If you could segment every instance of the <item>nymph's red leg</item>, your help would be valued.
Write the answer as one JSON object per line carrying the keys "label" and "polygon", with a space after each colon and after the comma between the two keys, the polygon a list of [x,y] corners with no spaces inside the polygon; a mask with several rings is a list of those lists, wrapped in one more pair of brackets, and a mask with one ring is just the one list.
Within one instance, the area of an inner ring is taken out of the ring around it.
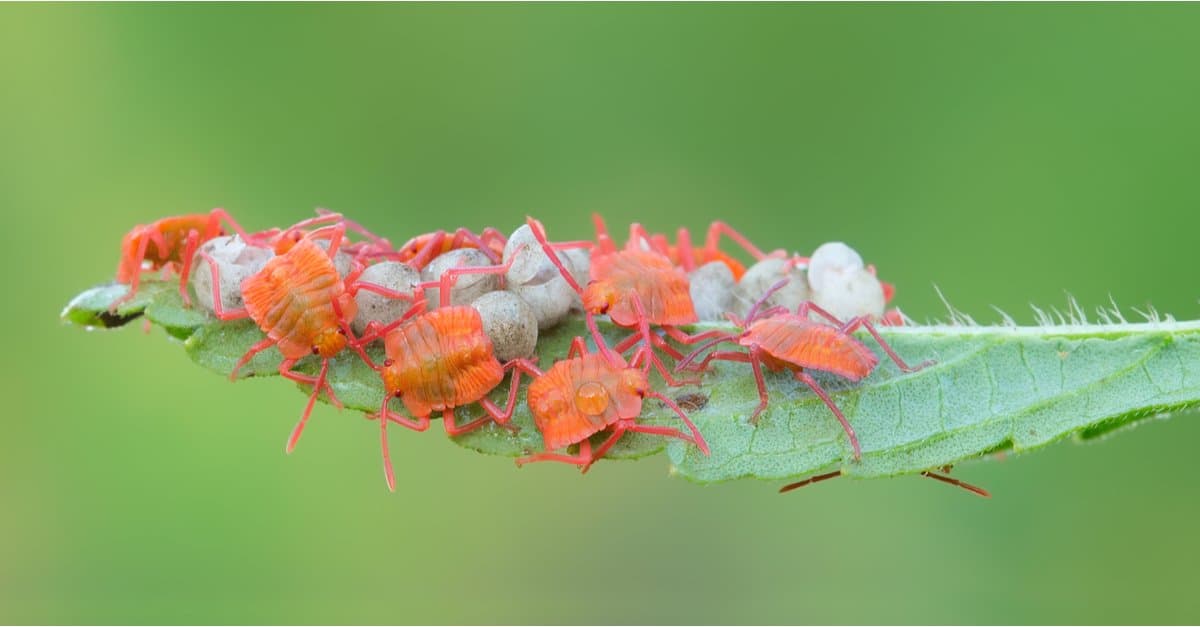
{"label": "nymph's red leg", "polygon": [[344,240],[345,227],[344,224],[339,223],[333,225],[317,229],[309,233],[305,238],[314,239],[328,238],[329,244],[327,251],[328,256],[331,260],[335,259],[338,251]]}
{"label": "nymph's red leg", "polygon": [[498,264],[501,260],[494,250],[489,247],[480,236],[465,228],[460,228],[456,230],[454,239],[452,241],[451,249],[461,248],[463,244],[468,242],[486,255],[493,264]]}
{"label": "nymph's red leg", "polygon": [[135,256],[137,262],[136,266],[138,269],[132,276],[129,289],[127,293],[110,304],[109,309],[110,313],[115,313],[120,305],[132,299],[136,294],[140,284],[140,278],[148,247],[150,237],[146,236],[140,240]]}
{"label": "nymph's red leg", "polygon": [[219,225],[221,221],[225,222],[235,234],[239,236],[247,243],[255,242],[243,228],[227,211],[222,208],[214,208],[210,213],[210,222],[208,226],[209,232],[205,234],[207,240],[219,235],[220,230]]}
{"label": "nymph's red leg", "polygon": [[[443,411],[443,424],[445,432],[452,437],[456,437],[474,430],[481,427],[487,423],[493,421],[492,415],[486,415],[459,426],[456,422],[456,418],[453,409],[447,409]],[[507,426],[502,424],[500,426]]]}
{"label": "nymph's red leg", "polygon": [[345,224],[347,229],[362,236],[372,243],[380,247],[385,250],[390,250],[391,246],[390,242],[387,238],[377,235],[355,221],[345,218],[342,214],[321,208],[316,209],[319,218],[317,219],[331,217],[335,219],[339,219]]}
{"label": "nymph's red leg", "polygon": [[650,246],[652,250],[658,252],[672,261],[672,263],[677,265],[678,254],[676,249],[673,249],[665,235],[659,234],[650,235]]}
{"label": "nymph's red leg", "polygon": [[168,252],[168,246],[164,234],[160,231],[156,230],[152,230],[147,234],[151,241],[155,246],[161,258],[167,256]]}
{"label": "nymph's red leg", "polygon": [[784,493],[812,484],[841,476],[841,471],[834,471],[828,473],[817,475],[804,480],[788,484],[783,486],[779,489],[779,493]]}
{"label": "nymph's red leg", "polygon": [[632,348],[638,345],[643,339],[640,332],[635,332],[621,341],[612,348],[613,351],[623,354]]}
{"label": "nymph's red leg", "polygon": [[425,431],[430,426],[430,418],[426,416],[413,421],[404,416],[393,414],[387,406],[391,398],[385,395],[380,409],[381,441],[381,448],[386,481],[390,491],[395,491],[395,479],[392,464],[390,459],[389,444],[387,433],[387,426],[389,422],[396,422],[413,430],[419,432]]}
{"label": "nymph's red leg", "polygon": [[842,331],[847,334],[852,333],[859,327],[867,328],[867,330],[894,363],[904,372],[915,372],[934,364],[935,362],[931,360],[927,360],[915,366],[910,366],[904,362],[886,341],[881,337],[873,323],[867,317],[861,316],[848,321],[842,328]]}
{"label": "nymph's red leg", "polygon": [[768,256],[752,243],[741,233],[723,221],[714,221],[708,228],[706,240],[704,247],[706,251],[719,251],[719,239],[723,235],[729,238],[746,250],[755,260],[762,260]]}
{"label": "nymph's red leg", "polygon": [[511,369],[520,371],[531,377],[537,378],[545,373],[537,366],[536,357],[532,359],[526,359],[520,358],[511,360],[503,365],[506,370]]}
{"label": "nymph's red leg", "polygon": [[507,244],[507,237],[496,229],[491,227],[487,227],[481,232],[480,237],[486,248],[492,252],[493,258],[498,260],[502,259],[503,251]]}
{"label": "nymph's red leg", "polygon": [[[348,291],[356,293],[357,289],[355,286],[359,281],[360,276],[365,272],[367,265],[357,258],[351,260],[351,267],[348,273],[343,278],[343,283]],[[343,253],[348,249],[343,246]]]}
{"label": "nymph's red leg", "polygon": [[294,359],[290,360],[286,360],[280,364],[279,374],[292,381],[308,385],[315,385],[318,381],[318,376],[309,375],[291,370],[290,368],[296,364],[297,360]]}
{"label": "nymph's red leg", "polygon": [[588,354],[588,350],[584,338],[577,336],[571,341],[567,355],[568,360]]}
{"label": "nymph's red leg", "polygon": [[451,292],[459,277],[464,275],[481,274],[495,274],[503,276],[511,267],[518,256],[514,255],[509,261],[501,265],[487,266],[462,266],[450,268],[443,273],[438,281],[424,282],[417,285],[418,289],[423,290],[435,287],[439,289],[439,307],[450,307]]}
{"label": "nymph's red leg", "polygon": [[220,277],[218,265],[214,259],[207,253],[200,254],[209,266],[212,286],[211,287],[213,302],[213,313],[220,320],[227,321],[247,318],[249,315],[245,307],[232,310],[225,310],[222,305],[222,300],[220,290]]}
{"label": "nymph's red leg", "polygon": [[[668,385],[672,387],[698,384],[699,380],[688,380],[680,381],[675,379],[653,349],[655,344],[654,339],[658,337],[650,331],[648,320],[641,302],[640,296],[635,293],[633,297],[633,303],[639,322],[640,332],[645,341],[640,350],[642,356],[648,360],[646,371],[648,372],[651,366],[658,370]],[[637,361],[636,353],[632,361]]]}
{"label": "nymph's red leg", "polygon": [[260,245],[266,248],[274,248],[273,243],[282,235],[283,231],[277,227],[248,234],[246,241],[256,246]]}
{"label": "nymph's red leg", "polygon": [[396,291],[374,283],[361,281],[356,279],[352,283],[348,283],[349,289],[353,294],[357,294],[358,291],[363,290],[377,294],[386,298],[411,302],[415,301],[416,297],[415,294]]}
{"label": "nymph's red leg", "polygon": [[[499,263],[500,259],[495,249],[488,244],[484,237],[474,233],[466,228],[458,228],[447,247],[446,240],[450,235],[445,231],[437,231],[431,234],[429,239],[420,247],[415,255],[409,262],[413,267],[420,269],[429,263],[438,253],[463,247],[464,243],[469,243],[481,251],[494,263]],[[494,229],[485,229],[484,233],[490,241],[494,241],[498,237],[501,242],[507,241],[503,235]],[[407,248],[407,243],[402,249]]]}
{"label": "nymph's red leg", "polygon": [[506,407],[502,410],[486,397],[480,400],[479,403],[496,424],[515,431],[517,428],[510,426],[509,422],[517,404],[517,397],[521,372],[542,373],[531,361],[523,359],[517,359],[506,363],[504,367],[512,370]]}
{"label": "nymph's red leg", "polygon": [[630,230],[629,239],[626,244],[626,250],[643,250],[643,241],[646,248],[654,250],[653,238],[642,224],[634,222],[630,226]]}
{"label": "nymph's red leg", "polygon": [[[395,423],[417,432],[422,432],[427,430],[431,424],[430,416],[420,417],[414,420],[401,413],[391,411],[389,405],[392,397],[386,397],[381,405],[381,412],[386,412],[386,419],[390,422]],[[365,416],[369,419],[379,419],[379,414],[372,413]]]}
{"label": "nymph's red leg", "polygon": [[[581,473],[586,473],[595,462],[604,457],[611,448],[617,443],[627,430],[631,429],[630,425],[625,423],[632,423],[632,421],[621,420],[612,426],[612,431],[608,438],[590,455],[590,459],[584,464],[580,466]],[[583,441],[590,444],[590,440]],[[581,444],[581,454],[582,452],[582,442]]]}
{"label": "nymph's red leg", "polygon": [[763,319],[772,317],[778,315],[790,313],[789,309],[786,306],[781,305],[759,310],[756,315],[756,319]]}
{"label": "nymph's red leg", "polygon": [[695,258],[695,251],[691,240],[690,231],[686,228],[679,228],[677,232],[677,238],[676,249],[679,260],[679,264],[688,272],[693,271],[698,265]]}
{"label": "nymph's red leg", "polygon": [[691,421],[683,410],[671,399],[655,391],[649,391],[646,396],[658,399],[674,411],[690,430],[692,434],[690,441],[697,446],[700,451],[706,455],[710,455],[710,450],[705,440],[695,424]]}
{"label": "nymph's red leg", "polygon": [[861,459],[861,449],[855,432],[853,428],[840,410],[828,395],[812,376],[802,371],[797,371],[794,376],[798,380],[809,386],[827,406],[831,410],[842,426],[851,444],[855,460]]}
{"label": "nymph's red leg", "polygon": [[238,371],[258,353],[275,345],[275,341],[268,337],[257,343],[247,350],[235,365],[230,374],[230,381],[236,381]]}
{"label": "nymph's red leg", "polygon": [[[356,337],[351,326],[351,321],[346,319],[341,305],[339,299],[335,298],[330,301],[332,308],[341,333],[347,338],[347,345],[358,354],[365,364],[377,371],[380,369],[365,351],[365,348],[370,342]],[[368,333],[370,330],[370,326],[368,326]]]}
{"label": "nymph's red leg", "polygon": [[294,371],[289,368],[296,363],[296,360],[288,360],[282,363],[280,367],[280,374],[285,378],[295,382],[313,386],[315,392],[319,393],[320,389],[323,388],[330,403],[338,409],[342,409],[344,405],[336,395],[329,384],[326,376],[327,370],[326,369],[328,361],[323,359],[322,362],[321,375],[316,377]]}
{"label": "nymph's red leg", "polygon": [[188,292],[188,281],[192,266],[193,257],[200,243],[200,234],[193,229],[189,231],[186,240],[180,272],[179,291],[184,308],[191,308],[191,301]]}
{"label": "nymph's red leg", "polygon": [[696,371],[702,371],[708,368],[709,364],[714,360],[729,361],[748,363],[751,361],[748,355],[745,353],[733,351],[714,351],[701,360],[695,365],[688,364],[684,369]]}
{"label": "nymph's red leg", "polygon": [[612,427],[612,433],[596,450],[587,464],[581,467],[581,472],[586,473],[595,462],[604,457],[607,453],[620,439],[627,432],[635,432],[676,438],[699,445],[693,438],[674,428],[638,424],[631,420],[622,420]]}
{"label": "nymph's red leg", "polygon": [[485,227],[479,235],[481,241],[482,241],[489,247],[496,245],[497,243],[502,250],[507,241],[507,237],[500,231],[493,227]]}
{"label": "nymph's red leg", "polygon": [[318,216],[305,219],[289,227],[288,231],[302,230],[321,225],[324,227],[326,225],[331,226],[336,225],[340,222],[345,226],[349,225],[342,214],[335,212],[317,210]]}
{"label": "nymph's red leg", "polygon": [[[313,385],[313,389],[310,395],[301,418],[293,430],[286,444],[285,451],[289,454],[293,451],[309,418],[322,387],[326,388],[331,400],[335,399],[332,389],[328,387],[325,380],[328,368],[328,360],[323,358],[320,370]],[[286,360],[280,364],[280,375],[293,380],[300,380],[296,376],[305,377],[290,371],[291,366],[295,364],[295,360]]]}
{"label": "nymph's red leg", "polygon": [[[678,360],[683,358],[682,353],[665,341],[662,337],[655,333],[643,333],[639,324],[639,329],[629,336],[619,342],[613,349],[617,353],[623,354],[648,338],[651,343],[670,356],[674,359]],[[689,337],[681,331],[676,330],[680,334]],[[665,330],[673,327],[662,327]],[[720,334],[719,330],[713,333]],[[650,324],[647,321],[646,326]]]}
{"label": "nymph's red leg", "polygon": [[437,256],[438,251],[444,250],[444,243],[448,235],[444,230],[440,230],[433,233],[431,237],[419,248],[417,253],[413,258],[409,260],[409,264],[416,269],[423,269],[433,258]]}
{"label": "nymph's red leg", "polygon": [[384,466],[385,478],[389,491],[395,492],[395,480],[393,468],[390,458],[389,442],[387,432],[387,427],[389,420],[389,413],[388,404],[390,397],[385,393],[382,403],[379,416],[381,449],[382,457]]}
{"label": "nymph's red leg", "polygon": [[757,426],[760,414],[768,407],[768,395],[762,370],[762,355],[759,348],[756,346],[750,349],[751,353],[747,355],[748,360],[751,365],[760,399],[759,404],[749,419],[749,424]]}
{"label": "nymph's red leg", "polygon": [[883,326],[896,327],[905,326],[906,322],[904,317],[900,310],[896,308],[892,308],[884,313],[879,323]]}
{"label": "nymph's red leg", "polygon": [[596,234],[596,241],[595,246],[600,253],[612,253],[617,251],[617,247],[609,234],[603,218],[597,213],[592,213],[592,219]]}
{"label": "nymph's red leg", "polygon": [[570,272],[559,258],[556,251],[571,248],[591,248],[594,244],[584,241],[550,243],[548,240],[542,224],[532,217],[527,217],[527,222],[532,233],[547,257],[558,270],[569,286],[581,296],[583,295],[583,289],[578,283]]}
{"label": "nymph's red leg", "polygon": [[[692,437],[675,428],[647,425],[631,424],[621,430],[624,432],[633,432],[670,437],[694,444],[699,445]],[[595,460],[599,459],[604,455],[596,455]],[[608,452],[605,449],[604,453]],[[586,472],[587,468],[583,470]]]}
{"label": "nymph's red leg", "polygon": [[735,341],[740,336],[729,333],[723,333],[721,335],[705,341],[698,346],[690,353],[678,361],[675,368],[677,372],[688,370],[702,371],[706,369],[710,359],[703,360],[698,366],[692,366],[691,364],[696,361],[697,357],[705,351],[721,343]]}
{"label": "nymph's red leg", "polygon": [[454,250],[460,248],[467,242],[478,242],[478,237],[476,236],[467,229],[462,227],[456,229],[448,250]]}
{"label": "nymph's red leg", "polygon": [[894,297],[895,293],[895,286],[890,283],[881,281],[881,286],[883,291],[884,299],[884,303],[890,303]]}
{"label": "nymph's red leg", "polygon": [[[425,311],[423,300],[418,300],[414,305],[407,310],[401,317],[385,325],[381,325],[375,321],[369,322],[362,336],[357,341],[359,345],[364,346],[386,335],[413,317],[422,313]],[[369,365],[375,366],[370,360],[366,358]]]}
{"label": "nymph's red leg", "polygon": [[[756,346],[752,346],[749,353],[730,351],[715,351],[706,356],[694,369],[701,370],[706,369],[711,361],[716,360],[750,363],[751,365],[759,395],[760,402],[748,420],[751,425],[757,425],[760,414],[767,408],[769,400],[761,365],[762,358],[759,350]],[[680,364],[686,364],[686,360]]]}
{"label": "nymph's red leg", "polygon": [[683,354],[679,350],[672,346],[664,339],[656,333],[652,333],[651,338],[652,344],[657,347],[661,351],[665,353],[673,359],[677,361],[683,358]]}
{"label": "nymph's red leg", "polygon": [[[317,238],[329,236],[328,228],[341,227],[344,231],[345,225],[341,214],[329,212],[300,221],[284,230],[275,228],[253,234],[251,242],[254,245],[272,249],[278,254],[283,254],[298,242],[306,237],[315,236]],[[306,233],[305,229],[319,225],[330,225],[316,229],[310,233]]]}
{"label": "nymph's red leg", "polygon": [[545,461],[556,461],[582,467],[587,464],[592,460],[591,444],[589,439],[585,439],[579,443],[579,452],[575,455],[548,452],[544,452],[523,457],[517,459],[515,463],[519,467],[529,463]]}
{"label": "nymph's red leg", "polygon": [[[776,292],[781,289],[789,283],[792,278],[786,277],[773,284],[753,303],[744,320],[738,320],[733,314],[727,314],[731,321],[743,328],[758,319],[768,317],[774,313],[779,307],[772,308],[766,311],[760,311],[768,299]],[[801,303],[801,308],[805,305]]]}
{"label": "nymph's red leg", "polygon": [[701,382],[697,379],[677,380],[653,350],[651,346],[641,345],[635,352],[630,362],[630,366],[637,367],[641,363],[642,368],[647,374],[653,368],[659,372],[669,387],[678,387],[686,385],[697,385]]}
{"label": "nymph's red leg", "polygon": [[695,334],[689,334],[676,327],[670,326],[663,326],[662,329],[667,336],[682,344],[691,345],[714,338],[723,336],[728,333],[715,329]]}
{"label": "nymph's red leg", "polygon": [[624,359],[619,353],[614,351],[609,347],[600,333],[593,314],[588,311],[585,315],[585,323],[591,334],[599,352],[608,362],[616,367],[623,367],[627,364]]}

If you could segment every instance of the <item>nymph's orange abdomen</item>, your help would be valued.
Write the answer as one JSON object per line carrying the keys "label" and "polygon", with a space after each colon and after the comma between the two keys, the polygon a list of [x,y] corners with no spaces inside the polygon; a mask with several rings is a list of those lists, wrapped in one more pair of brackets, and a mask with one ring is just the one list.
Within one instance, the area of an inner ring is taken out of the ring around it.
{"label": "nymph's orange abdomen", "polygon": [[698,320],[690,294],[689,282],[685,274],[673,265],[669,258],[655,251],[624,250],[592,257],[590,272],[592,281],[585,290],[583,298],[585,307],[593,311],[606,307],[606,312],[618,326],[634,327],[639,321],[633,298],[635,294],[639,297],[647,319],[651,324],[672,326],[693,323]]}
{"label": "nymph's orange abdomen", "polygon": [[345,347],[346,339],[340,332],[339,318],[332,303],[337,300],[344,320],[353,320],[357,310],[355,301],[345,290],[345,286],[326,251],[309,239],[303,239],[285,254],[271,258],[261,271],[243,281],[242,288],[248,314],[269,337],[277,342],[277,346],[286,359],[298,359],[313,353],[329,358]]}
{"label": "nymph's orange abdomen", "polygon": [[743,346],[756,345],[777,362],[766,360],[769,365],[777,366],[783,365],[827,371],[857,382],[868,375],[878,363],[878,357],[863,343],[832,326],[815,322],[793,315],[781,315],[761,319],[753,323],[739,342]]}
{"label": "nymph's orange abdomen", "polygon": [[542,433],[546,450],[554,450],[583,440],[624,418],[634,418],[641,414],[642,398],[627,391],[628,384],[623,385],[623,378],[640,375],[639,385],[645,386],[644,375],[639,370],[614,366],[602,354],[587,354],[582,357],[560,360],[528,386],[527,400],[537,428]]}
{"label": "nymph's orange abdomen", "polygon": [[415,416],[426,416],[435,411],[440,411],[476,402],[497,386],[503,378],[503,367],[495,356],[491,340],[483,331],[481,319],[477,310],[467,305],[436,309],[422,314],[390,332],[385,339],[386,352],[390,363],[385,366],[383,377],[387,393],[394,396],[398,391],[409,412]]}

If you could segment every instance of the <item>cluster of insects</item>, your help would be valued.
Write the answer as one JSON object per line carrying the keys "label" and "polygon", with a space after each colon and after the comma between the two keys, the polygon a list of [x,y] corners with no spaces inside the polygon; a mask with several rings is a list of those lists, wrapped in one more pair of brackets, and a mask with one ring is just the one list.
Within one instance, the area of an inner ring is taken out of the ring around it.
{"label": "cluster of insects", "polygon": [[[273,346],[282,354],[278,374],[312,389],[285,449],[293,451],[320,395],[341,407],[328,378],[330,359],[349,350],[378,373],[384,393],[370,419],[378,420],[385,477],[390,490],[396,487],[388,450],[389,424],[424,432],[438,416],[447,434],[455,437],[490,424],[511,431],[522,377],[529,378],[525,399],[546,449],[518,459],[517,464],[555,460],[587,470],[629,432],[680,439],[707,455],[709,446],[687,412],[695,403],[675,401],[664,389],[695,383],[714,361],[744,362],[754,377],[761,398],[747,419],[755,426],[770,402],[762,369],[787,372],[817,395],[841,426],[854,458],[862,456],[854,428],[811,373],[818,370],[856,382],[874,371],[880,358],[852,332],[864,328],[901,371],[915,371],[928,364],[910,366],[880,337],[875,325],[904,324],[898,311],[885,309],[894,292],[854,250],[839,242],[823,244],[809,256],[762,250],[724,222],[714,222],[699,245],[681,228],[674,240],[633,223],[626,243],[619,247],[597,215],[594,240],[554,241],[533,217],[507,236],[495,229],[426,232],[398,245],[338,213],[324,211],[287,228],[248,232],[221,208],[205,214],[171,217],[135,227],[123,240],[116,280],[130,289],[112,308],[133,297],[145,272],[175,279],[185,306],[205,308],[220,320],[251,319],[266,336],[238,361],[231,378],[257,354]],[[535,356],[538,334],[561,323],[573,311],[583,314],[589,338],[575,337],[567,353],[544,369]],[[678,428],[641,421],[645,400],[657,400],[679,417]],[[729,319],[738,331],[685,332],[688,324]],[[599,331],[598,316],[624,331],[611,345]],[[454,410],[471,404],[483,409],[482,417],[462,423]],[[488,397],[507,378],[510,382],[503,407]],[[315,375],[295,370],[299,361],[314,358],[320,363]],[[377,362],[366,350],[374,342],[382,342],[384,359]],[[926,475],[973,490],[978,489],[934,473]],[[787,486],[785,490],[837,475],[832,473]]]}

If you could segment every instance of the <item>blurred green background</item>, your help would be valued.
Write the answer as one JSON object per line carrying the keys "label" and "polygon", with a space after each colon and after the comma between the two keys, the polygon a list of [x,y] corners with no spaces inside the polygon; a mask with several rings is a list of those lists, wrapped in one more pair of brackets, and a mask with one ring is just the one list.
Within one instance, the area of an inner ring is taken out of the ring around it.
{"label": "blurred green background", "polygon": [[618,226],[637,219],[657,231],[729,219],[763,246],[808,250],[830,239],[848,240],[900,287],[898,304],[919,320],[943,313],[934,284],[960,309],[992,322],[994,304],[1032,323],[1027,304],[1062,305],[1067,289],[1089,308],[1109,300],[1200,318],[1195,274],[1200,142],[1200,6],[1194,5],[369,5],[7,5],[0,8],[0,202],[7,220],[0,270],[10,291],[2,314],[4,419],[0,422],[0,622],[500,622],[1017,622],[1195,622],[1200,620],[1196,416],[1149,424],[1096,446],[1062,445],[1002,462],[962,465],[957,474],[994,491],[989,502],[919,478],[831,482],[781,498],[770,483],[738,482],[703,488],[667,477],[665,459],[603,464],[585,477],[555,464],[516,470],[510,460],[470,454],[437,435],[393,432],[400,491],[390,496],[381,481],[375,428],[355,415],[320,406],[296,455],[281,451],[304,398],[277,380],[231,383],[195,367],[161,332],[88,333],[59,324],[57,312],[74,293],[113,276],[121,234],[139,222],[223,205],[251,228],[291,223],[321,205],[346,212],[396,239],[438,228],[493,225],[507,231],[532,212],[562,238],[586,236],[594,209]]}

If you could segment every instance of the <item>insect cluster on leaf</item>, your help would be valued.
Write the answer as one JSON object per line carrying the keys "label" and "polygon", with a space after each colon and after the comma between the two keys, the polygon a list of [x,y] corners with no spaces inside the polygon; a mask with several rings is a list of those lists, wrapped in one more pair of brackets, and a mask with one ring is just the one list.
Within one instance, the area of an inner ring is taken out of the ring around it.
{"label": "insect cluster on leaf", "polygon": [[[725,222],[714,222],[698,247],[686,229],[679,229],[674,241],[632,223],[626,243],[618,247],[598,215],[594,240],[553,241],[542,224],[531,217],[508,236],[492,226],[476,232],[466,228],[415,235],[398,246],[338,213],[324,211],[288,227],[247,232],[224,210],[166,218],[135,227],[123,240],[116,279],[130,288],[110,305],[113,310],[136,295],[143,272],[177,277],[184,306],[196,303],[221,321],[251,319],[264,335],[234,366],[231,379],[257,354],[274,346],[282,356],[277,373],[310,389],[309,397],[286,444],[293,451],[321,394],[337,407],[342,406],[329,381],[331,360],[347,351],[378,373],[384,392],[370,418],[378,421],[387,487],[395,489],[387,427],[393,424],[421,433],[438,417],[451,438],[491,425],[510,431],[523,376],[529,378],[525,399],[545,450],[529,450],[516,464],[558,460],[586,471],[629,432],[679,439],[707,455],[710,447],[687,413],[704,406],[685,393],[678,404],[662,389],[696,384],[715,360],[745,364],[758,386],[760,401],[746,420],[755,425],[770,403],[762,369],[787,372],[821,399],[844,430],[852,457],[862,455],[853,427],[809,371],[823,371],[857,382],[874,370],[880,358],[852,333],[863,327],[901,371],[914,371],[928,364],[911,367],[875,332],[875,324],[904,324],[900,312],[884,308],[895,293],[855,251],[841,242],[824,243],[809,256],[763,251]],[[573,310],[583,315],[590,337],[575,337],[567,353],[540,365],[535,351],[539,335],[561,323]],[[641,420],[647,398],[670,408],[682,429]],[[690,324],[730,319],[740,330],[688,333]],[[610,346],[597,327],[598,316],[629,332]],[[473,405],[483,410],[480,417],[461,423],[455,409]],[[506,403],[497,405],[488,395],[509,379]],[[831,473],[786,486],[785,490],[836,475]],[[317,361],[316,375],[297,365]],[[734,251],[721,248],[723,237],[738,245]]]}

